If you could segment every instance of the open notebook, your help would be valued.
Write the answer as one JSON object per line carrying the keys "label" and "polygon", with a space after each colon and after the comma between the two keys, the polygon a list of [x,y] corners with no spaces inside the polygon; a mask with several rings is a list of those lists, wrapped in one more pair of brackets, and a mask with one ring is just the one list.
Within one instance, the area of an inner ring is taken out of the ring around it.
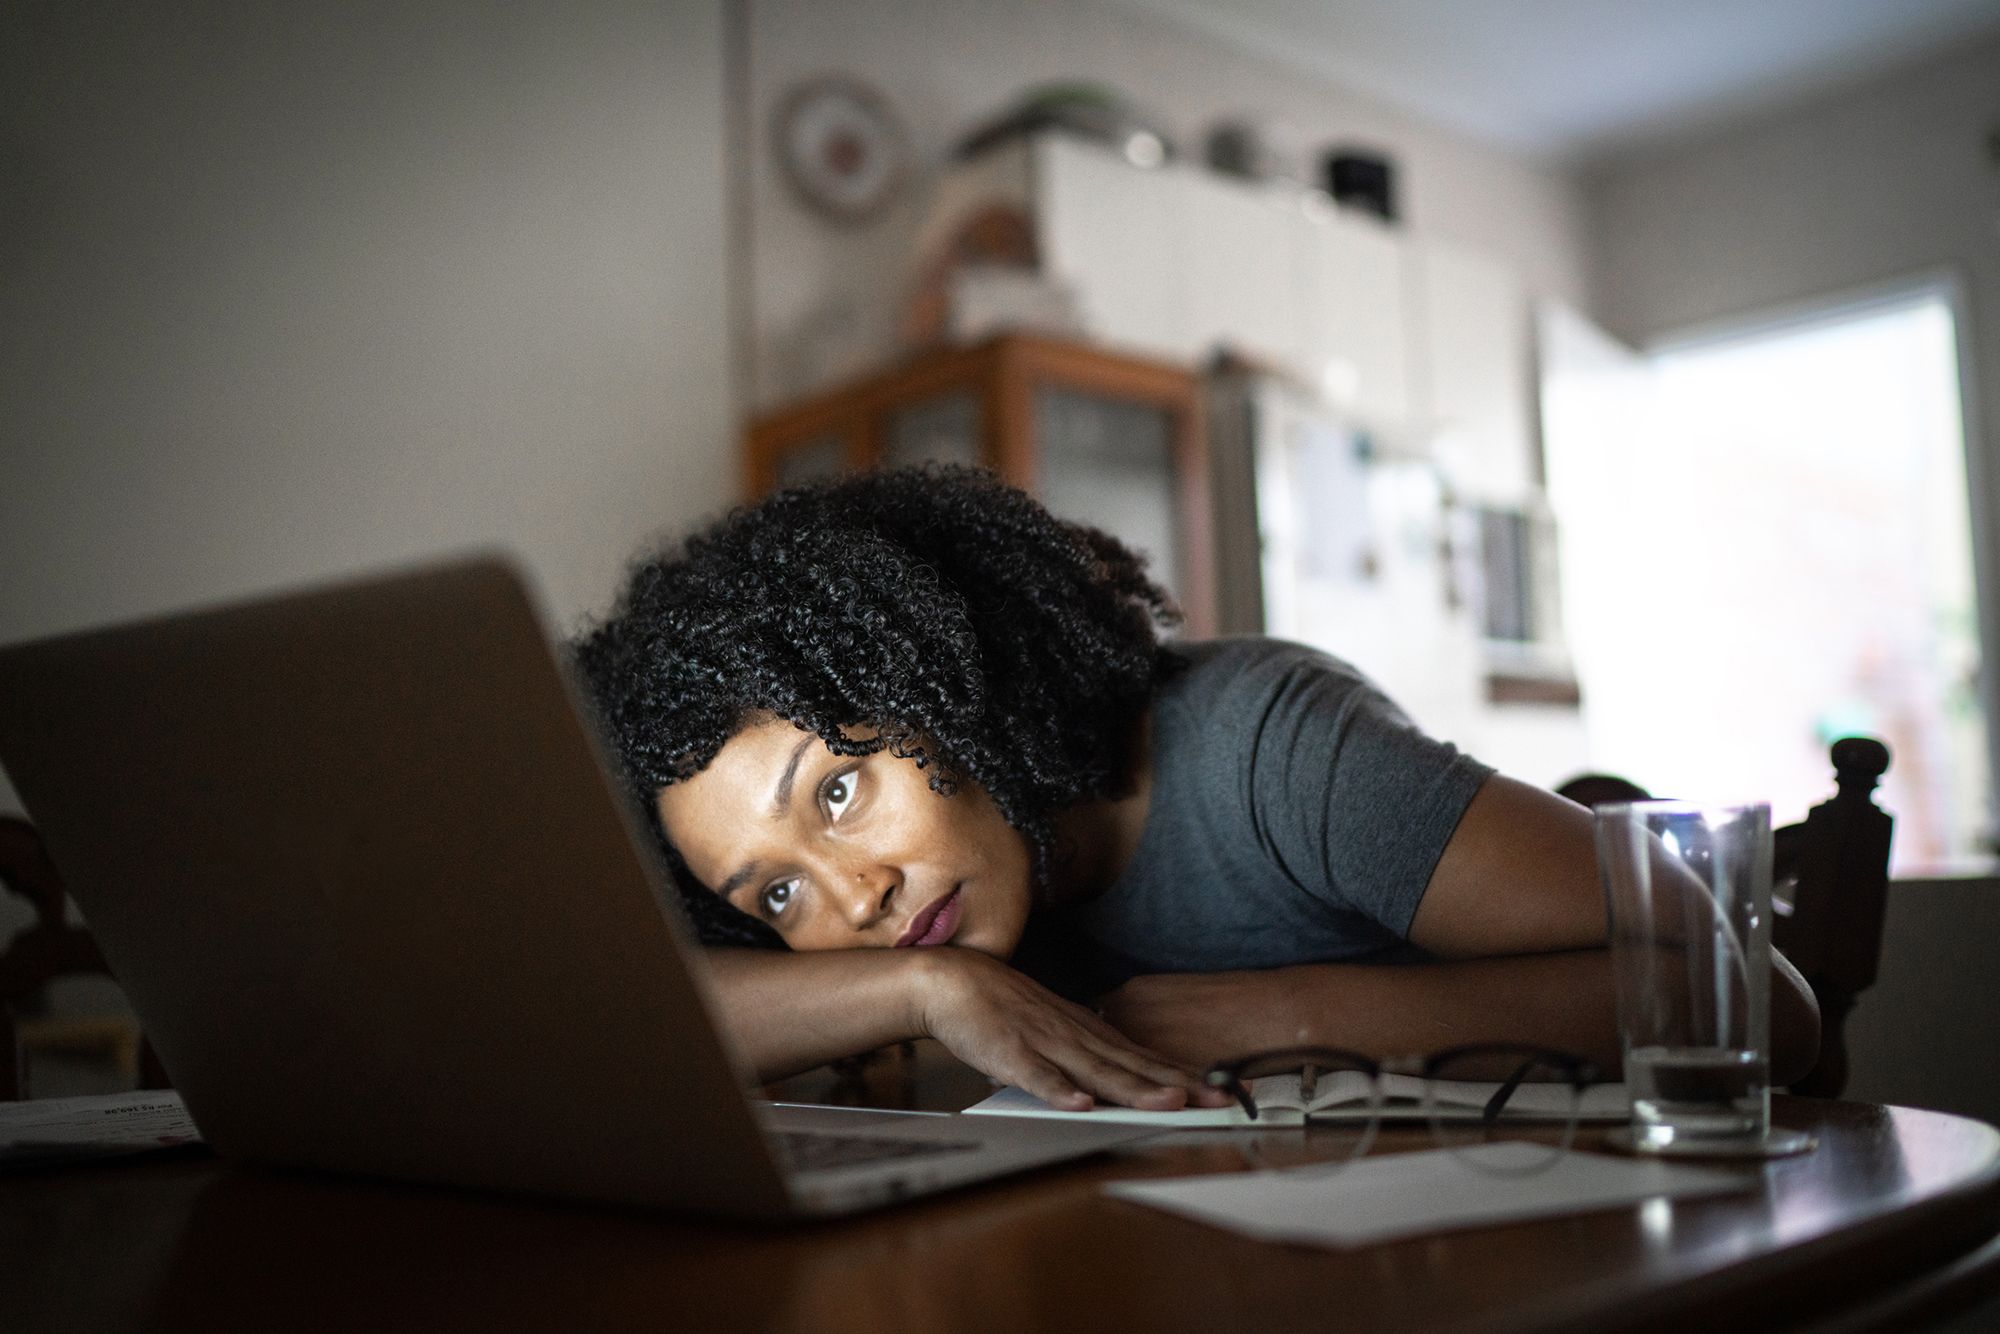
{"label": "open notebook", "polygon": [[[1259,1108],[1259,1118],[1251,1120],[1239,1105],[1155,1112],[1102,1103],[1086,1113],[1058,1110],[1016,1087],[1007,1087],[968,1109],[967,1113],[1090,1119],[1160,1125],[1164,1128],[1231,1127],[1253,1128],[1302,1124],[1309,1117],[1314,1122],[1365,1121],[1370,1113],[1367,1076],[1353,1070],[1320,1074],[1311,1100],[1305,1099],[1298,1073],[1275,1074],[1250,1081],[1249,1088]],[[1573,1095],[1567,1086],[1525,1083],[1517,1088],[1501,1115],[1504,1120],[1530,1122],[1565,1119]],[[1434,1087],[1442,1114],[1452,1120],[1476,1120],[1499,1087],[1497,1083],[1438,1081]],[[1384,1119],[1422,1118],[1425,1081],[1417,1076],[1383,1074],[1381,1114]],[[1578,1111],[1580,1121],[1623,1122],[1629,1117],[1628,1092],[1624,1084],[1600,1084],[1585,1089]]]}

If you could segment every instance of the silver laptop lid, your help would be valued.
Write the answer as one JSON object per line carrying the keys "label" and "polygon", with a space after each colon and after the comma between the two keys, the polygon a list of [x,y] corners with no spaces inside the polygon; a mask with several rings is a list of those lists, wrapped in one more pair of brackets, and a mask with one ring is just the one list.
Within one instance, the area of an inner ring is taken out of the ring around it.
{"label": "silver laptop lid", "polygon": [[227,1156],[431,1181],[767,1217],[788,1211],[787,1190],[754,1121],[651,862],[634,848],[635,835],[522,577],[502,558],[486,557],[143,624],[0,649],[0,758],[205,1136]]}

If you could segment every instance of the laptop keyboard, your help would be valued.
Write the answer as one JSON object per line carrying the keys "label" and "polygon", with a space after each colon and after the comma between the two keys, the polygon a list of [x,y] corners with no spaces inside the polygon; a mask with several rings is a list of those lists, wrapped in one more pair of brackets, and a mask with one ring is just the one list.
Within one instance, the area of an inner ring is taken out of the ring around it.
{"label": "laptop keyboard", "polygon": [[786,1131],[775,1134],[780,1152],[791,1169],[803,1172],[849,1167],[873,1162],[971,1150],[980,1146],[975,1142],[945,1141],[845,1135],[824,1132]]}

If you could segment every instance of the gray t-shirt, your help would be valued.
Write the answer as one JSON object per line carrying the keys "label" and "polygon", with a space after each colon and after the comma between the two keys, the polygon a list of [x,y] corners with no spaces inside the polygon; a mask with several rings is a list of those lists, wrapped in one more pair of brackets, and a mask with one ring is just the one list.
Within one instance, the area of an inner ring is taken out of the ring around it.
{"label": "gray t-shirt", "polygon": [[1098,991],[1140,973],[1239,969],[1408,955],[1407,931],[1436,863],[1476,791],[1494,770],[1422,732],[1364,675],[1336,658],[1297,644],[1263,638],[1233,638],[1186,646],[1187,669],[1167,679],[1156,696],[1152,720],[1152,792],[1142,839],[1121,877],[1094,900],[1037,915],[1023,968],[1067,993]]}

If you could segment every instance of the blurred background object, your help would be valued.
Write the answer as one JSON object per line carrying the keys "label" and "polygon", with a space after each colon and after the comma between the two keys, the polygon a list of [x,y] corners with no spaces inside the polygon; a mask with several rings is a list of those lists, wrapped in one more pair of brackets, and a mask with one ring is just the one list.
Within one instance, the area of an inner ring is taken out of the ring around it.
{"label": "blurred background object", "polygon": [[1025,90],[1000,116],[970,132],[956,150],[958,158],[970,159],[998,145],[1045,132],[1058,132],[1103,146],[1138,168],[1158,166],[1176,154],[1173,141],[1122,94],[1108,85],[1088,82],[1046,84]]}
{"label": "blurred background object", "polygon": [[1393,163],[1383,155],[1348,149],[1330,152],[1325,159],[1326,187],[1335,201],[1373,214],[1385,222],[1397,222]]}
{"label": "blurred background object", "polygon": [[785,94],[774,115],[774,141],[789,181],[805,203],[838,221],[860,221],[880,211],[903,185],[909,170],[907,137],[887,102],[877,90],[859,81],[839,76],[824,76],[803,82]]}

